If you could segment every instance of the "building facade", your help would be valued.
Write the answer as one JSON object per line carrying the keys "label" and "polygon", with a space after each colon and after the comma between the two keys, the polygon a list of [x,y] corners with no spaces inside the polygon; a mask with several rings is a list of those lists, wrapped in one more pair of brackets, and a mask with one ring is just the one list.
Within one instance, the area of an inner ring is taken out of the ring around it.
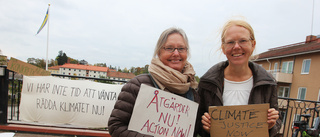
{"label": "building facade", "polygon": [[314,36],[312,35],[307,37],[305,42],[298,43],[279,47],[271,49],[265,52],[258,55],[257,59],[253,61],[261,66],[273,75],[277,82],[278,96],[287,98],[296,99],[298,100],[294,101],[288,102],[283,99],[278,99],[279,105],[280,113],[282,121],[282,128],[286,128],[280,130],[280,134],[287,133],[292,134],[293,121],[298,121],[302,120],[301,115],[305,108],[315,106],[310,103],[305,103],[309,100],[308,102],[315,101],[320,101],[320,71],[318,70],[320,67],[320,36]]}
{"label": "building facade", "polygon": [[[58,74],[74,76],[86,77],[95,78],[104,78],[114,80],[124,81],[128,81],[134,77],[136,76],[132,73],[127,73],[117,72],[116,70],[110,69],[107,67],[103,67],[87,65],[74,64],[66,63],[66,64],[58,66],[49,67],[48,70],[49,72],[50,70],[51,74]],[[113,82],[113,83],[117,84],[121,84],[124,82]],[[71,79],[69,76],[68,79]]]}
{"label": "building facade", "polygon": [[[56,74],[68,75],[77,76],[86,77],[97,78],[101,78],[101,77],[105,78],[107,77],[108,67],[103,67],[87,65],[75,64],[66,63],[66,64],[58,66],[49,67],[48,69],[53,75],[53,73]],[[58,71],[56,70],[59,69]]]}
{"label": "building facade", "polygon": [[[107,76],[108,79],[117,80],[124,81],[128,81],[136,76],[132,73],[126,73],[118,72],[114,70],[110,69],[110,71],[108,71]],[[123,84],[120,82],[113,82],[116,84]]]}
{"label": "building facade", "polygon": [[269,51],[259,54],[259,57],[254,62],[260,65],[272,74],[277,81],[278,87],[278,96],[282,97],[286,97],[307,100],[320,101],[320,71],[317,69],[320,68],[320,37],[314,36],[307,36],[306,41],[304,42],[284,46],[271,49]]}

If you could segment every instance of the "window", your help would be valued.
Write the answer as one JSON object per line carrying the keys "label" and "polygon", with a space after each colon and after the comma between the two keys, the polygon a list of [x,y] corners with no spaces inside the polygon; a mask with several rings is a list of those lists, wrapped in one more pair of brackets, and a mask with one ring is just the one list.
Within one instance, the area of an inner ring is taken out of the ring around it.
{"label": "window", "polygon": [[306,93],[307,89],[304,87],[300,87],[298,93],[298,97],[296,98],[301,99],[305,100]]}
{"label": "window", "polygon": [[288,62],[283,62],[282,65],[281,72],[284,73],[292,73],[293,69],[293,61],[286,61]]}
{"label": "window", "polygon": [[93,72],[96,73],[96,71]]}
{"label": "window", "polygon": [[65,75],[65,72],[63,72],[63,75]]}
{"label": "window", "polygon": [[76,71],[76,69],[73,70]]}
{"label": "window", "polygon": [[71,71],[71,69],[68,70]]}
{"label": "window", "polygon": [[289,88],[290,87],[279,87],[278,94],[279,97],[289,97],[289,91],[290,93]]}
{"label": "window", "polygon": [[301,74],[309,74],[310,67],[311,61],[311,59],[305,59],[304,61],[303,59]]}
{"label": "window", "polygon": [[282,116],[280,117],[283,124],[284,122],[285,124],[286,115],[286,111],[282,110],[281,109],[279,113],[281,114],[278,114]]}
{"label": "window", "polygon": [[316,101],[320,101],[320,90],[319,88],[318,100]]}
{"label": "window", "polygon": [[65,68],[62,69],[65,70]]}
{"label": "window", "polygon": [[301,121],[301,116],[299,114],[295,114],[294,119],[294,121]]}
{"label": "window", "polygon": [[278,68],[278,63],[277,61],[274,65],[274,72],[277,72]]}
{"label": "window", "polygon": [[78,71],[81,72],[81,70]]}

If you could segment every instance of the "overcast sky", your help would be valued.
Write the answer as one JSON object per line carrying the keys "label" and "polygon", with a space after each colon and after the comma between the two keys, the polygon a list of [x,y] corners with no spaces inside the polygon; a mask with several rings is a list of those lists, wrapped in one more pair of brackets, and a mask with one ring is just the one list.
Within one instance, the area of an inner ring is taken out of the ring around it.
{"label": "overcast sky", "polygon": [[198,76],[202,76],[211,66],[226,59],[220,51],[217,51],[220,45],[219,40],[219,32],[224,23],[229,19],[241,16],[245,18],[252,26],[255,32],[257,42],[255,54],[264,52],[271,48],[305,41],[307,35],[320,35],[320,0],[191,0],[95,0],[24,0],[0,0],[0,49],[5,56],[16,58],[23,61],[27,61],[27,58],[46,58],[48,23],[45,27],[38,35],[35,35],[39,28],[43,20],[50,2],[49,35],[49,50],[48,55],[49,59],[53,59],[57,56],[59,51],[62,50],[70,57],[80,60],[84,59],[91,64],[100,63],[106,63],[107,65],[118,66],[122,69],[132,67],[142,67],[150,63],[157,40],[162,31],[170,27],[178,27],[184,29],[189,39],[191,55],[189,61],[193,66]]}

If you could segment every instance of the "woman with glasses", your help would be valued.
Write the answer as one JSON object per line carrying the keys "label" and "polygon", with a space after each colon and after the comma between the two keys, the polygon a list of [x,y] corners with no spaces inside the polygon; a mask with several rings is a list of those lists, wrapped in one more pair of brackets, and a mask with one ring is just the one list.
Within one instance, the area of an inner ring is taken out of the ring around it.
{"label": "woman with glasses", "polygon": [[201,121],[202,125],[197,125],[203,127],[199,133],[203,137],[210,137],[210,123],[211,125],[210,117],[208,113],[208,106],[227,106],[238,105],[259,104],[270,103],[270,108],[268,111],[268,120],[269,136],[275,136],[280,128],[281,122],[279,118],[276,83],[272,76],[266,72],[263,68],[256,64],[249,61],[252,54],[255,48],[256,44],[253,28],[245,21],[241,20],[229,20],[223,27],[221,35],[221,50],[227,58],[227,61],[220,62],[208,70],[201,78],[199,84],[198,91],[200,98],[200,102],[197,121]]}
{"label": "woman with glasses", "polygon": [[189,45],[187,37],[185,33],[182,29],[176,28],[169,28],[162,33],[159,38],[154,52],[154,55],[148,70],[150,74],[142,74],[137,76],[124,85],[112,112],[108,122],[108,126],[109,132],[113,137],[148,136],[134,131],[128,130],[129,123],[132,113],[133,109],[141,84],[146,84],[153,87],[179,95],[196,102],[199,102],[199,98],[195,90],[197,83],[194,77],[195,73],[191,64],[187,60],[190,53],[189,50]]}

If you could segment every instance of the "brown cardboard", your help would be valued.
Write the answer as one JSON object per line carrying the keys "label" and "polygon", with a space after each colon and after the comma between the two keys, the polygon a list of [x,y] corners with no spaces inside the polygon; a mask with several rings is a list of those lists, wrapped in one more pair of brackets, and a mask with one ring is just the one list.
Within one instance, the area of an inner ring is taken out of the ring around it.
{"label": "brown cardboard", "polygon": [[269,108],[269,104],[259,104],[255,105],[250,105],[228,106],[209,106],[209,114],[211,117],[211,126],[210,133],[211,137],[265,137],[269,137],[268,131],[267,116],[267,111]]}
{"label": "brown cardboard", "polygon": [[19,60],[12,57],[11,56],[9,63],[8,61],[7,69],[12,70],[10,71],[14,71],[23,75],[30,76],[50,76],[51,74],[50,72],[35,66],[24,62]]}

